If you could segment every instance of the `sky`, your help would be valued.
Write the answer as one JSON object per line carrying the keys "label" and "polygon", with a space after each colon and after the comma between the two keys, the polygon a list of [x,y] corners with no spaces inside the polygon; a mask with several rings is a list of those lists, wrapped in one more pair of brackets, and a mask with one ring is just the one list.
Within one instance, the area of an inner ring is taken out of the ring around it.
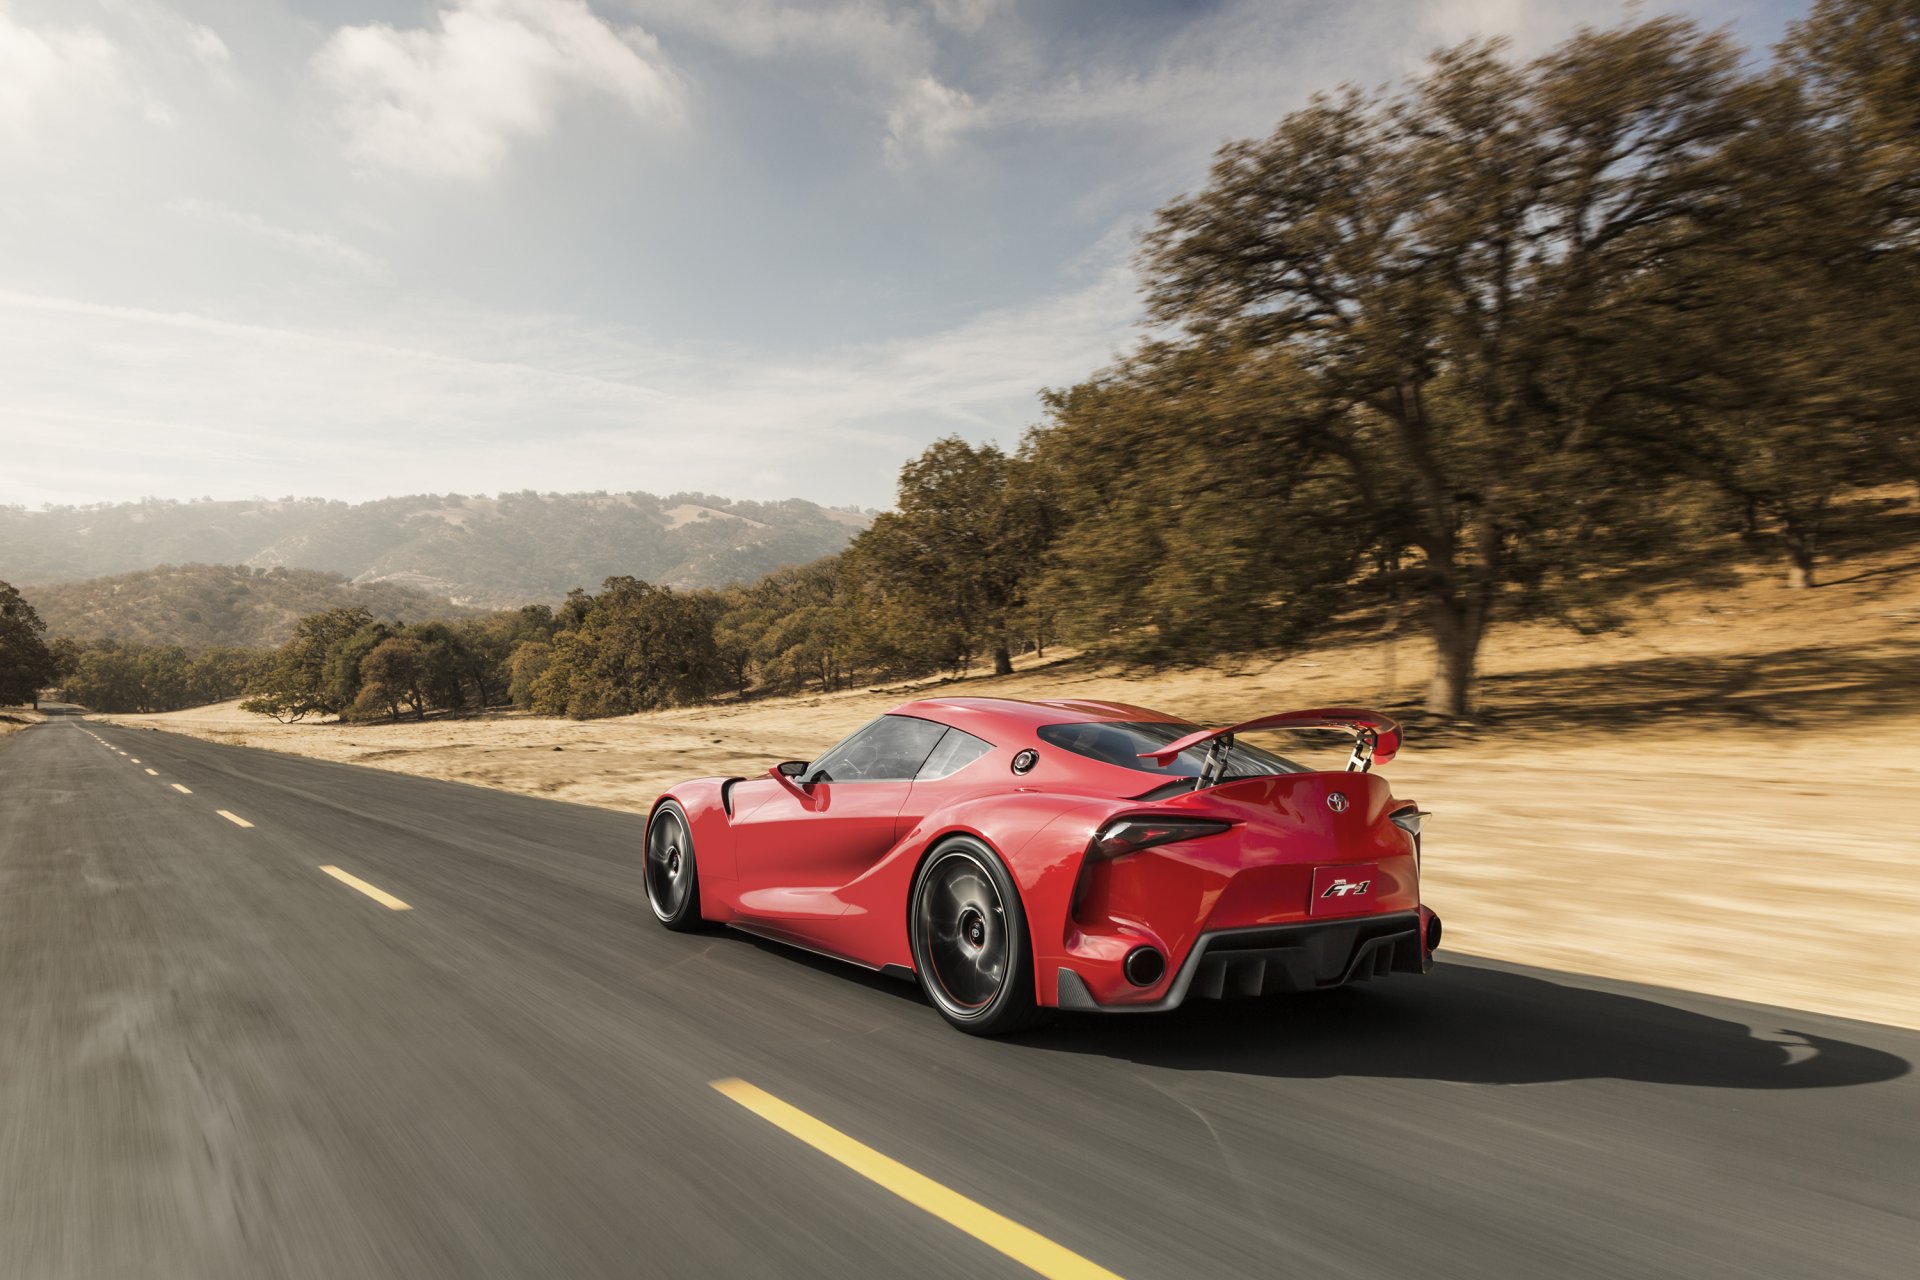
{"label": "sky", "polygon": [[1415,74],[1430,51],[1475,36],[1507,36],[1520,56],[1545,51],[1582,24],[1677,9],[1763,52],[1805,5],[1759,0],[1628,6],[1583,0],[643,0],[0,0],[0,503],[30,505],[130,500],[646,489],[885,508],[901,463],[944,434],[1012,446],[1040,416],[1039,389],[1079,382],[1140,338],[1134,250],[1156,207],[1203,182],[1212,151],[1229,139],[1260,136],[1316,91]]}

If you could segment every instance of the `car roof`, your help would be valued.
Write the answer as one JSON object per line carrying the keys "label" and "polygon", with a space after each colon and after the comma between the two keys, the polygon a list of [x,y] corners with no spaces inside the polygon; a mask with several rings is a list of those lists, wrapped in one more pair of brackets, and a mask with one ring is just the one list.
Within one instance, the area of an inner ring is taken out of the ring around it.
{"label": "car roof", "polygon": [[1187,723],[1176,717],[1135,705],[1100,700],[1066,699],[1032,701],[981,697],[941,697],[914,701],[895,708],[892,714],[914,716],[965,729],[970,725],[980,730],[989,726],[1031,733],[1043,725],[1100,721]]}

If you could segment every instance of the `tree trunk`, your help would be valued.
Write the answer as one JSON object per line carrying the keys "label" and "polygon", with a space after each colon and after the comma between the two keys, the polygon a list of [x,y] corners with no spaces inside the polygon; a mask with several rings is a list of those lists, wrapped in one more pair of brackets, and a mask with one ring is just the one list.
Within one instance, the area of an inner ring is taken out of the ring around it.
{"label": "tree trunk", "polygon": [[1426,704],[1427,711],[1446,716],[1463,717],[1471,713],[1471,687],[1483,628],[1470,609],[1456,604],[1436,604],[1432,611],[1432,628],[1435,647],[1434,673]]}
{"label": "tree trunk", "polygon": [[1787,559],[1787,582],[1789,587],[1795,589],[1806,589],[1815,586],[1816,557],[1812,538],[1791,530],[1785,536]]}
{"label": "tree trunk", "polygon": [[1014,672],[1009,648],[1005,643],[1000,643],[993,650],[994,675],[1010,675]]}
{"label": "tree trunk", "polygon": [[1782,520],[1782,537],[1788,558],[1788,586],[1794,589],[1806,589],[1814,586],[1818,544],[1827,498],[1822,495],[1813,501],[1809,509],[1783,511]]}

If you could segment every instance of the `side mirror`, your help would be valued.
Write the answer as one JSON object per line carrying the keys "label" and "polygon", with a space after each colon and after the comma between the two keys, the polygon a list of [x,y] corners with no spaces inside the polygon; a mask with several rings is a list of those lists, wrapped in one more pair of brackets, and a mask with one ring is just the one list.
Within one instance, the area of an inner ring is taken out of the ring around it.
{"label": "side mirror", "polygon": [[806,774],[810,761],[783,761],[776,766],[777,773],[786,778],[799,779]]}

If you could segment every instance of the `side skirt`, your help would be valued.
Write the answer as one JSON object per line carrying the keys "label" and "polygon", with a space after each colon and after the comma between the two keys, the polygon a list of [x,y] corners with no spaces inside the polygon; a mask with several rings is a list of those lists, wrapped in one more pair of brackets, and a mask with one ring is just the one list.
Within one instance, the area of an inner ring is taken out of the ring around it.
{"label": "side skirt", "polygon": [[753,922],[736,919],[725,922],[727,928],[867,971],[910,982],[917,982],[916,974],[909,967],[895,964],[877,966],[821,947],[816,944],[798,939],[778,929]]}

